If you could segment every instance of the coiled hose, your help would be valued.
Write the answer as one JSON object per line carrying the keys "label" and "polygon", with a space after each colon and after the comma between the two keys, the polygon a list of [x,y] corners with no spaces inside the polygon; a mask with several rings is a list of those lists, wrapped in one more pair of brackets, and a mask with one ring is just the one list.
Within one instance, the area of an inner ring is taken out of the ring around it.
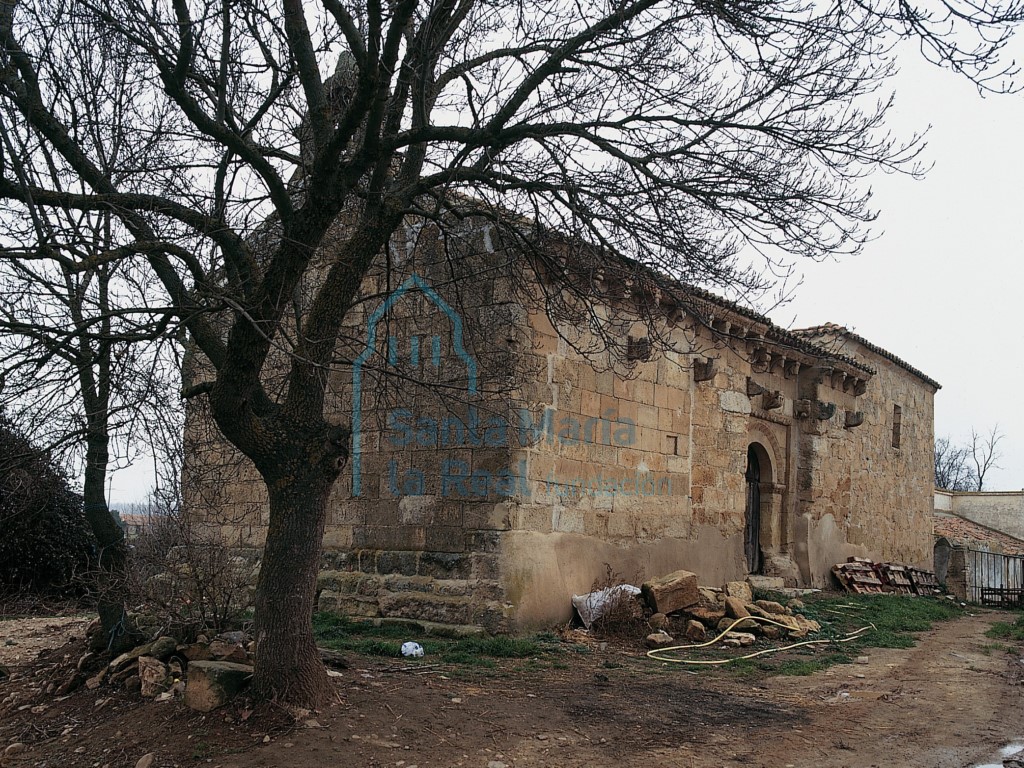
{"label": "coiled hose", "polygon": [[716,660],[691,659],[668,657],[661,655],[672,652],[707,647],[716,643],[743,621],[752,620],[778,626],[791,631],[793,626],[759,616],[752,616],[734,620],[730,625],[715,638],[704,643],[674,646],[648,651],[646,655],[650,658],[665,662],[682,664],[711,666],[720,665],[804,646],[846,643],[862,637],[865,632],[875,629],[874,625],[870,624],[847,634],[840,638],[835,638],[803,641],[776,648],[765,649],[745,655]]}

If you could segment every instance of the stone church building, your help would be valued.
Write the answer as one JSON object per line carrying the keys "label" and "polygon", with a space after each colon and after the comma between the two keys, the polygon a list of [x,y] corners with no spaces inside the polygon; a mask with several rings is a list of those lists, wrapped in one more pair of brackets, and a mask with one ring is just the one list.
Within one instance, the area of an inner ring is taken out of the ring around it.
{"label": "stone church building", "polygon": [[[330,414],[353,428],[352,457],[331,498],[319,606],[355,616],[387,616],[484,627],[493,631],[549,625],[570,617],[570,597],[615,578],[633,583],[683,567],[711,586],[752,573],[780,576],[790,585],[825,587],[831,566],[852,555],[929,567],[932,553],[933,399],[939,385],[913,366],[837,324],[787,331],[756,312],[696,288],[678,286],[673,298],[591,269],[575,300],[551,291],[540,267],[512,257],[486,223],[477,221],[461,242],[429,223],[412,223],[397,235],[366,282],[365,299],[348,321],[329,389]],[[263,487],[253,468],[215,435],[200,403],[189,403],[184,484],[187,515],[218,528],[233,545],[259,548],[265,535],[267,514]],[[193,358],[185,368],[192,377],[203,363]],[[646,323],[630,314],[643,303]]]}

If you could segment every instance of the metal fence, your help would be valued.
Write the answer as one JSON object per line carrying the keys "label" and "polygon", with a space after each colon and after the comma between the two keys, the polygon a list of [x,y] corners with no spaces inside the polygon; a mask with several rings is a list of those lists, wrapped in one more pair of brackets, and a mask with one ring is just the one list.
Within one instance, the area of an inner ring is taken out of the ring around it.
{"label": "metal fence", "polygon": [[964,551],[967,582],[971,600],[980,604],[1007,607],[1024,607],[1024,556],[1016,556],[969,549]]}

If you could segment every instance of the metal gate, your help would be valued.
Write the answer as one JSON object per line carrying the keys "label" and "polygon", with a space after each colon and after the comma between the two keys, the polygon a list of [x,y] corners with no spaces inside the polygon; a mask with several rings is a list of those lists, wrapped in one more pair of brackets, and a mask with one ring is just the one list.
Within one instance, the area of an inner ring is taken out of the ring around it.
{"label": "metal gate", "polygon": [[1024,607],[1024,556],[1014,556],[977,550],[966,549],[965,553],[965,567],[971,600],[980,604],[1007,607]]}

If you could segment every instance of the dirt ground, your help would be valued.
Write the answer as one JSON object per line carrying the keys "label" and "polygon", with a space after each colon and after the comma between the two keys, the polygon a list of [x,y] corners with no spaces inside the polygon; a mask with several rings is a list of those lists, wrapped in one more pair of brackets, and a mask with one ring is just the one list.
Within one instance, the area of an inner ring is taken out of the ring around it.
{"label": "dirt ground", "polygon": [[25,750],[6,758],[8,766],[132,766],[147,753],[154,753],[156,767],[209,765],[227,768],[354,766],[408,768],[548,766],[571,768],[598,766],[701,768],[732,766],[775,768],[891,767],[954,768],[999,763],[998,748],[1023,740],[1024,649],[994,650],[984,633],[993,622],[1014,617],[988,612],[937,625],[911,650],[871,649],[865,663],[837,666],[808,677],[739,678],[734,675],[705,672],[693,674],[612,645],[547,665],[511,660],[489,670],[449,666],[409,668],[396,661],[359,659],[338,681],[340,705],[308,716],[297,728],[283,713],[251,713],[243,704],[205,716],[187,710],[179,701],[155,703],[125,693],[81,688],[65,698],[45,693],[54,659],[80,653],[81,645],[69,644],[32,663],[25,654],[45,639],[54,648],[83,627],[79,619],[47,619],[0,623],[0,645],[9,637],[19,645],[0,646],[0,659],[15,675],[0,681],[0,746],[24,742]]}

